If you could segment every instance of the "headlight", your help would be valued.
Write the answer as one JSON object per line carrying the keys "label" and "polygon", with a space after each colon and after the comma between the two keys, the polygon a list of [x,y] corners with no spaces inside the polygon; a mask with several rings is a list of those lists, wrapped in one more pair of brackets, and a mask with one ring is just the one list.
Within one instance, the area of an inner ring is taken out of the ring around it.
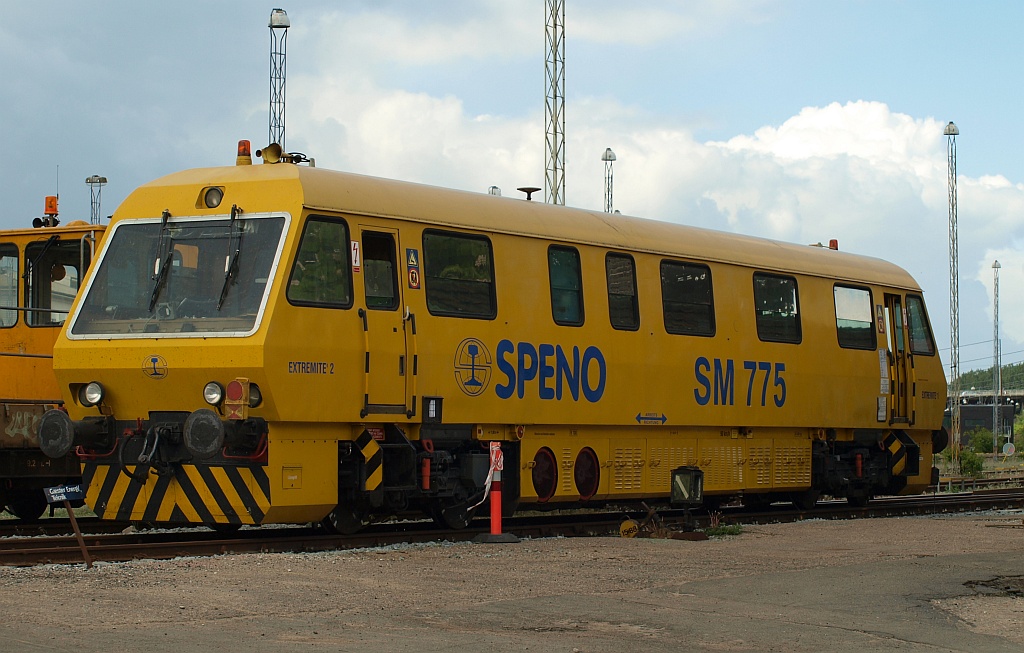
{"label": "headlight", "polygon": [[204,388],[203,393],[205,401],[212,406],[216,406],[220,405],[224,397],[224,388],[217,382],[208,382]]}
{"label": "headlight", "polygon": [[223,198],[223,189],[216,187],[212,187],[207,189],[204,196],[204,203],[207,208],[217,208],[220,204]]}
{"label": "headlight", "polygon": [[101,384],[97,382],[91,382],[79,388],[78,396],[80,403],[84,406],[89,407],[97,405],[103,400],[104,394],[104,390]]}
{"label": "headlight", "polygon": [[251,408],[256,408],[263,402],[262,394],[258,386],[254,383],[250,383],[249,389],[250,391],[248,405]]}

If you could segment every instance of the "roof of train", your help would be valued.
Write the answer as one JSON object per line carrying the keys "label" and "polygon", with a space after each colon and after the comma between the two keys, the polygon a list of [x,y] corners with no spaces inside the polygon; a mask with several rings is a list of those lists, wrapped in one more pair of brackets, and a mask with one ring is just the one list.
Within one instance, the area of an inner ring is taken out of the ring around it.
{"label": "roof of train", "polygon": [[8,239],[21,237],[40,238],[46,237],[53,234],[74,233],[84,233],[92,231],[101,231],[106,229],[106,225],[93,224],[79,220],[75,220],[65,224],[61,224],[55,227],[41,227],[37,228],[29,227],[0,230],[0,238],[4,238]]}
{"label": "roof of train", "polygon": [[[356,213],[480,231],[522,235],[572,243],[595,245],[612,249],[748,266],[768,271],[784,271],[919,290],[917,282],[901,267],[880,259],[814,246],[793,244],[662,221],[582,209],[548,205],[540,202],[455,190],[305,166],[284,163],[192,169],[168,175],[142,186],[126,200],[113,217],[117,220],[122,209],[162,188],[189,186],[191,199],[200,188],[211,185],[251,184],[254,192],[266,191],[266,183],[275,181],[295,185],[296,201],[301,193],[302,205],[311,210]],[[283,197],[279,189],[273,196]],[[232,193],[226,190],[226,202]]]}

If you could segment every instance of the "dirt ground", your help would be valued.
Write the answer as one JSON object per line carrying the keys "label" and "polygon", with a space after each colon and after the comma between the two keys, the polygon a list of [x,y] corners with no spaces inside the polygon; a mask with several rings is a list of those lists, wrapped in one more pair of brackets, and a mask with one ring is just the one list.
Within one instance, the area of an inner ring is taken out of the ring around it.
{"label": "dirt ground", "polygon": [[[133,650],[165,651],[376,650],[443,651],[459,645],[464,650],[543,650],[577,652],[632,649],[676,650],[657,627],[638,619],[567,618],[556,606],[528,624],[516,623],[516,606],[569,605],[582,598],[609,601],[671,586],[680,600],[697,601],[686,589],[687,583],[856,564],[909,561],[964,554],[998,553],[1019,558],[1024,554],[1024,516],[1017,511],[922,518],[827,521],[744,527],[742,534],[702,542],[605,537],[525,540],[516,544],[433,544],[308,554],[252,554],[123,563],[99,563],[89,571],[82,565],[52,565],[33,568],[0,567],[0,639],[0,650],[50,651]],[[1024,645],[1024,578],[978,578],[952,594],[925,598],[959,629],[1001,637],[1010,649]],[[701,650],[751,650],[739,640],[705,644]],[[498,615],[493,622],[465,619],[467,614]]]}

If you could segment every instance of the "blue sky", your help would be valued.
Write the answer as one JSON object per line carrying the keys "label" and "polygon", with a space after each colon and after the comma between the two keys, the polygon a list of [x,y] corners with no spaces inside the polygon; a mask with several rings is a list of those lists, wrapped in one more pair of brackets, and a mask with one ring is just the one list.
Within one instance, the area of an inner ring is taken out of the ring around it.
{"label": "blue sky", "polygon": [[[568,205],[602,208],[604,148],[616,150],[615,205],[625,213],[802,243],[839,239],[841,249],[893,260],[911,272],[924,287],[939,346],[948,368],[949,325],[945,123],[956,121],[959,177],[961,369],[988,368],[992,349],[992,260],[1002,262],[1000,315],[1005,363],[1024,360],[1024,277],[1024,133],[1020,128],[1023,3],[984,1],[658,1],[566,0],[566,196]],[[544,0],[277,2],[242,1],[154,3],[55,0],[43,3],[5,3],[0,43],[6,78],[0,88],[8,155],[0,158],[0,178],[5,200],[0,227],[24,226],[42,212],[44,195],[60,190],[62,219],[89,218],[88,175],[104,174],[103,213],[108,215],[134,186],[187,167],[232,164],[238,138],[263,146],[268,134],[269,14],[282,5],[293,22],[288,38],[287,149],[315,156],[318,166],[483,192],[491,184],[514,196],[516,186],[544,184]]]}

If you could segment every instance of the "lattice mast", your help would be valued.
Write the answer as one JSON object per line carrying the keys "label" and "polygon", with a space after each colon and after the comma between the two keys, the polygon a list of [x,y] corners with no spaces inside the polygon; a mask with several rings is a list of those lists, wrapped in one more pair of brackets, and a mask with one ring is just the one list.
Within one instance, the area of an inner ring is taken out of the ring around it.
{"label": "lattice mast", "polygon": [[956,137],[960,132],[951,120],[943,130],[947,138],[948,184],[949,208],[950,318],[950,340],[951,344],[950,365],[951,426],[950,441],[953,470],[958,473],[960,468],[961,420],[960,402],[961,386],[959,363],[958,243],[957,236],[956,143]]}
{"label": "lattice mast", "polygon": [[545,70],[547,92],[545,106],[547,160],[545,178],[545,203],[565,205],[565,181],[564,177],[565,157],[565,73],[564,69],[565,57],[565,40],[564,36],[565,14],[565,0],[547,0],[546,41],[547,50]]}
{"label": "lattice mast", "polygon": [[993,441],[993,453],[998,453],[998,439],[1000,431],[999,410],[999,400],[1001,393],[1001,357],[999,331],[999,272],[1001,265],[997,259],[992,265],[993,271],[993,299],[994,303],[993,320],[994,327],[993,350],[993,423],[992,431]]}
{"label": "lattice mast", "polygon": [[283,9],[275,8],[272,12],[269,23],[271,38],[270,73],[270,108],[269,143],[277,143],[285,151],[285,90],[287,35],[290,24],[289,18]]}
{"label": "lattice mast", "polygon": [[602,160],[605,165],[605,169],[604,180],[605,178],[604,211],[607,213],[613,213],[613,166],[616,156],[611,148],[607,148],[602,156]]}

